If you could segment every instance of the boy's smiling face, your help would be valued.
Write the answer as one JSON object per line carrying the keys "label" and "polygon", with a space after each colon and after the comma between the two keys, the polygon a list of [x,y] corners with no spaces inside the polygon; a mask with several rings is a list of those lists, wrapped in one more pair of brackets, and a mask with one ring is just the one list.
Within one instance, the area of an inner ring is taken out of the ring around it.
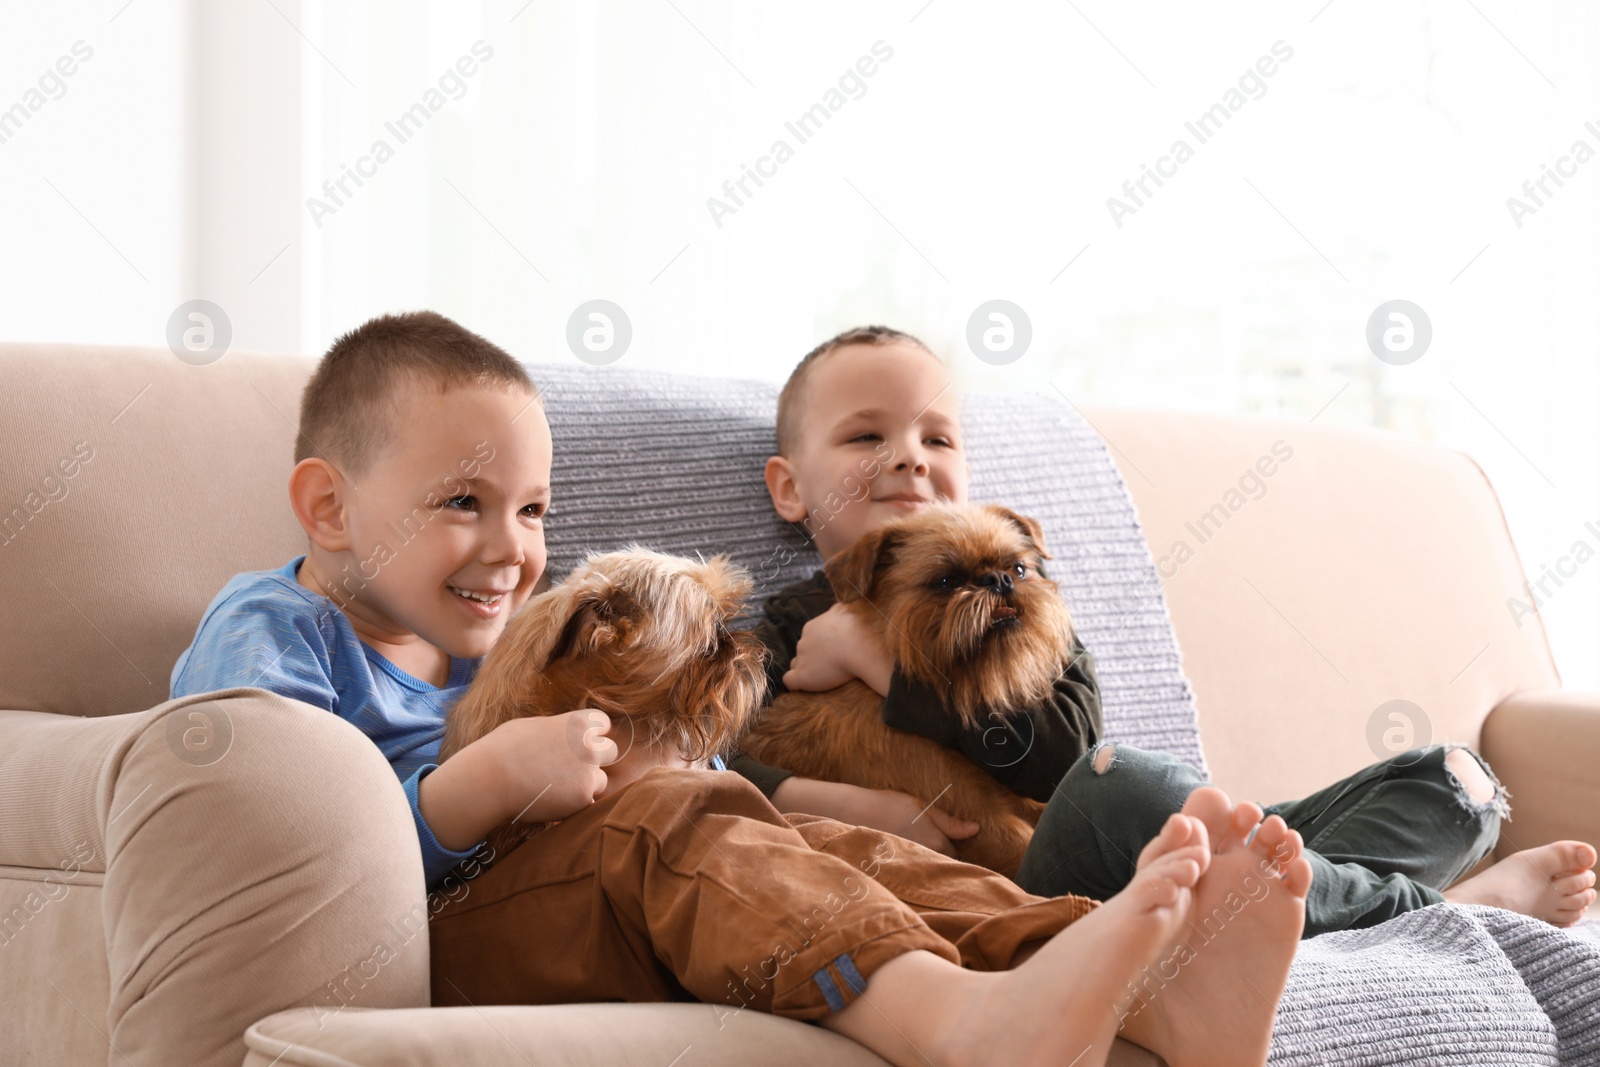
{"label": "boy's smiling face", "polygon": [[421,386],[407,382],[398,388],[392,415],[396,432],[368,469],[351,482],[322,459],[303,459],[290,478],[291,499],[312,543],[298,576],[299,583],[335,600],[360,637],[405,671],[439,686],[448,678],[449,656],[469,658],[486,655],[510,616],[527,601],[547,562],[542,520],[549,503],[552,440],[541,405],[522,389]]}
{"label": "boy's smiling face", "polygon": [[924,348],[904,342],[845,345],[817,359],[801,392],[797,439],[788,455],[769,458],[766,471],[768,489],[779,515],[791,522],[806,521],[824,560],[855,542],[861,535],[937,498],[965,504],[969,470],[962,443],[957,397],[942,363]]}

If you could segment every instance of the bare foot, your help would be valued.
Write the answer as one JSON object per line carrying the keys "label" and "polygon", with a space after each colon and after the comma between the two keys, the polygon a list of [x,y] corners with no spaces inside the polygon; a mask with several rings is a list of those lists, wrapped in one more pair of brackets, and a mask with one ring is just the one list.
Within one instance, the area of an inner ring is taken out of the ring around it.
{"label": "bare foot", "polygon": [[1596,899],[1595,880],[1596,849],[1585,842],[1567,840],[1517,852],[1477,875],[1451,887],[1443,893],[1445,900],[1454,903],[1487,905],[1511,910],[1563,927],[1573,926]]}
{"label": "bare foot", "polygon": [[1002,1060],[1008,1064],[1089,1067],[1104,1064],[1116,1036],[1118,1022],[1133,994],[1133,980],[1172,942],[1191,910],[1191,891],[1212,860],[1206,828],[1196,820],[1175,814],[1143,852],[1133,884],[1041,945],[1024,964],[1000,973],[967,971],[926,952],[910,952],[883,965],[870,977],[866,991],[845,1009],[822,1020],[824,1025],[858,1041],[895,1064],[987,1064]]}
{"label": "bare foot", "polygon": [[[1275,815],[1261,822],[1262,810],[1253,803],[1241,803],[1224,819],[1209,870],[1203,874],[1193,893],[1193,911],[1186,924],[1185,939],[1153,967],[1136,1011],[1130,1012],[1123,1035],[1163,1055],[1172,1067],[1247,1067],[1266,1063],[1273,1023],[1303,926],[1305,899],[1313,874],[1299,835]],[[1195,805],[1212,819],[1213,797],[1203,796]]]}

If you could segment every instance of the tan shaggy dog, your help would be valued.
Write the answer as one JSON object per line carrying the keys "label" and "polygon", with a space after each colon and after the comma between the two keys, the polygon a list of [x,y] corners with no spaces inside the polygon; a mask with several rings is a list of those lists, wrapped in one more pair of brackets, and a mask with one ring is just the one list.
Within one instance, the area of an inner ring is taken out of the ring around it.
{"label": "tan shaggy dog", "polygon": [[[632,546],[621,551],[591,555],[560,584],[532,599],[511,620],[482,663],[470,688],[449,714],[439,754],[440,762],[512,718],[555,715],[582,708],[600,709],[614,720],[610,732],[621,754],[607,772],[614,775],[634,757],[665,748],[695,763],[721,751],[743,729],[765,692],[764,647],[752,633],[730,629],[727,623],[740,613],[752,585],[748,574],[720,555],[701,562]],[[498,857],[542,826],[510,821],[487,836]]]}
{"label": "tan shaggy dog", "polygon": [[[1073,623],[1059,590],[1040,570],[1048,555],[1039,523],[1004,507],[935,504],[874,530],[827,561],[824,569],[838,600],[883,638],[884,646],[905,676],[944,692],[947,712],[969,726],[1008,715],[1010,709],[1035,705],[1047,696],[1068,662]],[[827,692],[788,692],[762,711],[738,747],[749,756],[804,776],[908,793],[982,827],[974,837],[953,843],[960,858],[1014,877],[1044,805],[1011,792],[964,755],[932,740],[888,727],[881,721],[882,696],[855,679]]]}

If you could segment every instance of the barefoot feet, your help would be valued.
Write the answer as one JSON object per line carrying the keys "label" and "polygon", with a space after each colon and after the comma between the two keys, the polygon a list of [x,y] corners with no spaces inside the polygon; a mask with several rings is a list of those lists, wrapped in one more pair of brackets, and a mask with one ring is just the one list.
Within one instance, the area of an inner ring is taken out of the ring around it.
{"label": "barefoot feet", "polygon": [[1193,888],[1213,859],[1204,824],[1176,813],[1143,851],[1133,883],[1041,945],[1019,967],[994,974],[964,970],[926,952],[913,952],[896,958],[873,973],[863,996],[823,1024],[852,1038],[897,1064],[1026,1064],[1092,1066],[1105,1064],[1122,1016],[1135,996],[1135,982],[1179,935],[1191,911]]}
{"label": "barefoot feet", "polygon": [[1595,848],[1580,841],[1561,841],[1551,844],[1517,852],[1477,875],[1453,886],[1442,893],[1446,901],[1465,904],[1482,904],[1503,908],[1541,919],[1559,927],[1572,926],[1582,918],[1586,910],[1596,900]]}
{"label": "barefoot feet", "polygon": [[1192,909],[1176,946],[1153,967],[1146,994],[1130,1012],[1123,1034],[1163,1055],[1172,1067],[1236,1067],[1265,1064],[1275,1015],[1299,941],[1312,874],[1300,837],[1275,815],[1262,821],[1262,810],[1251,802],[1233,806],[1221,791],[1208,787],[1193,793],[1183,812],[1209,825],[1215,845],[1211,863],[1191,895]]}

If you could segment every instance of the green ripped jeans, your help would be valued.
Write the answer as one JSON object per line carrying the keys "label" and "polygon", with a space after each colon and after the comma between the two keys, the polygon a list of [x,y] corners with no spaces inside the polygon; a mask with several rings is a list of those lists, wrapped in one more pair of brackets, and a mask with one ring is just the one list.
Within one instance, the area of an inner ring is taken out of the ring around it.
{"label": "green ripped jeans", "polygon": [[[1498,839],[1501,818],[1509,813],[1505,792],[1481,757],[1477,759],[1494,785],[1494,798],[1481,804],[1471,799],[1444,760],[1457,745],[1435,745],[1409,751],[1371,766],[1303,799],[1263,806],[1301,834],[1315,875],[1307,901],[1303,936],[1375,925],[1399,914],[1443,901],[1442,891],[1489,853]],[[1124,888],[1133,878],[1137,855],[1194,788],[1207,783],[1197,769],[1169,755],[1109,742],[1086,753],[1068,770],[1048,804],[1015,880],[1028,892],[1049,897],[1073,893],[1104,900]],[[1106,746],[1115,751],[1102,772],[1094,769],[1095,756]]]}

